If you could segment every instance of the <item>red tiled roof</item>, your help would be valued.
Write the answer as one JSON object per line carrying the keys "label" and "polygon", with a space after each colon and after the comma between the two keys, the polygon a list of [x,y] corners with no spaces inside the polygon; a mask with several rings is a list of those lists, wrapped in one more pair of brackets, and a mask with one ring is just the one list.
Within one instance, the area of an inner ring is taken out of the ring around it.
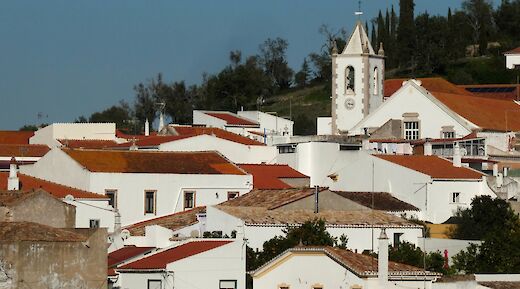
{"label": "red tiled roof", "polygon": [[206,211],[206,206],[197,207],[193,209],[164,216],[136,223],[125,227],[131,234],[133,236],[144,236],[146,226],[157,225],[167,228],[174,231],[185,227],[189,226],[198,222],[197,218],[197,214],[201,213]]}
{"label": "red tiled roof", "polygon": [[164,173],[171,174],[217,174],[246,175],[242,170],[216,152],[161,152],[139,151],[121,151],[99,150],[76,150],[64,149],[63,151],[73,159],[88,170],[92,172],[121,173],[155,173],[160,174]]}
{"label": "red tiled roof", "polygon": [[247,126],[258,126],[258,123],[238,116],[227,112],[206,112],[204,113],[213,117],[218,118],[225,121],[228,125]]}
{"label": "red tiled roof", "polygon": [[33,135],[34,137],[34,132],[32,131],[0,131],[0,144],[29,144],[29,140]]}
{"label": "red tiled roof", "polygon": [[463,167],[454,167],[451,161],[435,156],[413,155],[374,155],[374,156],[396,164],[422,173],[430,176],[436,179],[481,179],[484,174],[471,169]]}
{"label": "red tiled roof", "polygon": [[[297,189],[291,188],[289,189],[255,189],[248,193],[222,203],[221,206],[236,207],[263,207],[269,210],[275,209],[312,195],[316,192],[314,188],[301,188]],[[320,188],[320,192],[325,189]]]}
{"label": "red tiled roof", "polygon": [[50,149],[47,145],[27,144],[0,144],[0,156],[11,157],[41,157],[45,155]]}
{"label": "red tiled roof", "polygon": [[[187,138],[192,137],[192,135],[188,136],[189,135],[181,136],[164,136],[154,135],[156,136],[151,136],[143,138],[141,138],[135,141],[135,146],[142,147],[155,147],[160,145],[161,144],[169,142]],[[134,143],[133,141],[129,141],[131,142],[128,142],[116,145],[116,147],[131,147]]]}
{"label": "red tiled roof", "polygon": [[219,128],[209,127],[191,127],[175,126],[171,126],[175,131],[178,135],[182,136],[187,135],[199,135],[203,134],[212,135],[216,136],[216,137],[243,144],[248,145],[266,145],[261,142],[227,131]]}
{"label": "red tiled roof", "polygon": [[255,189],[288,189],[293,187],[280,180],[282,178],[310,178],[292,168],[287,165],[269,164],[239,164],[238,166],[247,172],[253,175],[253,185]]}
{"label": "red tiled roof", "polygon": [[393,197],[390,193],[384,192],[357,192],[335,191],[331,191],[334,193],[366,207],[371,208],[378,210],[394,212],[409,211],[420,211],[417,207]]}
{"label": "red tiled roof", "polygon": [[266,135],[264,133],[255,131],[249,131],[249,133],[264,137]]}
{"label": "red tiled roof", "polygon": [[214,249],[233,242],[228,240],[211,241],[207,240],[208,241],[194,241],[157,253],[122,266],[118,269],[125,269],[136,270],[143,269],[147,270],[156,269],[165,269],[168,264]]}
{"label": "red tiled roof", "polygon": [[[482,84],[480,85],[459,85],[459,86],[471,92],[473,95],[481,97],[486,97],[494,99],[505,100],[517,100],[518,95],[517,94],[517,89],[518,89],[516,84]],[[507,91],[503,90],[507,89]]]}
{"label": "red tiled roof", "polygon": [[[130,140],[134,139],[138,139],[147,138],[148,136],[142,135],[135,135],[127,134],[119,130],[116,130],[116,137],[118,138]],[[151,136],[157,135],[157,132],[150,132],[150,134],[149,136]]]}
{"label": "red tiled roof", "polygon": [[62,145],[68,148],[75,148],[96,149],[100,149],[104,148],[113,147],[117,145],[117,142],[116,142],[112,140],[76,140],[67,139],[63,140],[58,140]]}
{"label": "red tiled roof", "polygon": [[[75,198],[84,199],[108,199],[105,195],[98,194],[70,187],[56,183],[37,178],[19,173],[18,172],[18,176],[20,183],[20,190],[33,190],[42,189],[57,198],[62,199],[66,197],[67,195],[71,195]],[[9,173],[7,172],[0,172],[0,190],[7,190],[7,181]]]}
{"label": "red tiled roof", "polygon": [[[438,100],[454,112],[485,130],[500,131],[520,131],[520,106],[513,101],[509,100],[502,100],[476,96],[463,88],[455,85],[441,78],[427,78],[423,79],[418,79],[422,82],[421,86],[427,90]],[[391,95],[402,86],[397,86],[397,82],[402,84],[402,80],[387,80],[385,83],[385,94]]]}
{"label": "red tiled roof", "polygon": [[155,247],[142,247],[130,246],[126,246],[122,248],[112,252],[108,254],[108,275],[111,276],[115,275],[114,269],[117,265],[122,263],[132,258],[145,253],[152,251]]}
{"label": "red tiled roof", "polygon": [[[363,277],[376,277],[378,272],[378,260],[372,256],[351,252],[353,251],[333,247],[309,246],[299,246],[294,248],[289,249],[276,257],[255,271],[256,273],[272,264],[288,252],[295,253],[311,253],[320,252],[331,258],[342,266],[348,269],[358,276]],[[400,276],[404,277],[409,276],[424,276],[424,271],[420,268],[405,264],[389,261],[388,264],[388,272],[389,276]],[[426,271],[426,276],[435,277],[442,275],[434,272]]]}
{"label": "red tiled roof", "polygon": [[509,51],[505,52],[505,54],[520,54],[520,47],[518,47]]}

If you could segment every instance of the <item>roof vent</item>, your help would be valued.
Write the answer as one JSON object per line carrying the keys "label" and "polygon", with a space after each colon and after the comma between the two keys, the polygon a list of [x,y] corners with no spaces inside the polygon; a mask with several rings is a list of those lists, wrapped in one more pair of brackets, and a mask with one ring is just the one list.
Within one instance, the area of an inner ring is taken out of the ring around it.
{"label": "roof vent", "polygon": [[64,199],[67,201],[74,201],[74,197],[70,194],[69,194],[67,195],[66,195]]}

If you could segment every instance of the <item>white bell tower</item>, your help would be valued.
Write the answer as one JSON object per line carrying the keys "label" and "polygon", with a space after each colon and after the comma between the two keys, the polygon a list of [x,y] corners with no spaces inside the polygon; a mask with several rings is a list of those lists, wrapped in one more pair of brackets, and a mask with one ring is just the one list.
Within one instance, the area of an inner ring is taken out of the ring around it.
{"label": "white bell tower", "polygon": [[382,103],[383,97],[383,88],[385,67],[384,52],[382,43],[377,54],[375,53],[362,23],[358,21],[355,28],[346,45],[343,51],[339,55],[335,44],[332,53],[332,134],[347,134],[356,124],[373,111]]}

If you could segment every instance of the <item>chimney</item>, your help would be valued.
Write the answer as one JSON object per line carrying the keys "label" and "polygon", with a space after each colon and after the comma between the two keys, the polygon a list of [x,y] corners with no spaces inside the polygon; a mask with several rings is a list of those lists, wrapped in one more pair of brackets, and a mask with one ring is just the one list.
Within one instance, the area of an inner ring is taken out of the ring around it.
{"label": "chimney", "polygon": [[495,163],[493,165],[493,176],[497,177],[498,175],[498,165],[499,164]]}
{"label": "chimney", "polygon": [[14,190],[19,190],[19,179],[17,175],[17,171],[18,169],[17,167],[18,165],[16,160],[13,156],[10,161],[10,168],[8,180],[8,184],[7,189],[11,191]]}
{"label": "chimney", "polygon": [[425,141],[424,146],[424,155],[427,156],[431,156],[432,154],[432,144],[430,139],[428,137]]}
{"label": "chimney", "polygon": [[496,177],[496,184],[497,188],[501,188],[503,185],[503,175],[502,173],[498,173]]}
{"label": "chimney", "polygon": [[370,139],[369,141],[368,137],[366,137],[362,139],[362,149],[367,151],[370,150]]}
{"label": "chimney", "polygon": [[503,176],[505,177],[509,176],[508,175],[509,168],[507,167],[503,167]]}
{"label": "chimney", "polygon": [[385,228],[382,228],[380,235],[378,239],[378,279],[382,288],[386,288],[386,285],[388,281],[388,253],[389,255],[388,248],[388,238],[385,231]]}
{"label": "chimney", "polygon": [[453,166],[456,167],[461,167],[462,165],[461,155],[460,148],[458,143],[455,143],[454,147],[453,148]]}
{"label": "chimney", "polygon": [[149,136],[149,122],[147,118],[145,122],[144,132],[145,136]]}

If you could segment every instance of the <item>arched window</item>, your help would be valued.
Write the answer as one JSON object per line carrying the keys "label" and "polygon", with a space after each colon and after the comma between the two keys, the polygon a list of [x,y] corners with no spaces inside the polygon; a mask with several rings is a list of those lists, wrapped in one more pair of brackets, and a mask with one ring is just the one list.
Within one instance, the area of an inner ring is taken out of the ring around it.
{"label": "arched window", "polygon": [[353,67],[352,66],[348,66],[345,71],[345,93],[347,93],[349,91],[354,91],[355,87],[355,72]]}
{"label": "arched window", "polygon": [[379,78],[378,69],[379,68],[375,67],[373,73],[373,78],[374,86],[373,84],[374,90],[373,94],[376,95],[378,95],[379,91]]}

